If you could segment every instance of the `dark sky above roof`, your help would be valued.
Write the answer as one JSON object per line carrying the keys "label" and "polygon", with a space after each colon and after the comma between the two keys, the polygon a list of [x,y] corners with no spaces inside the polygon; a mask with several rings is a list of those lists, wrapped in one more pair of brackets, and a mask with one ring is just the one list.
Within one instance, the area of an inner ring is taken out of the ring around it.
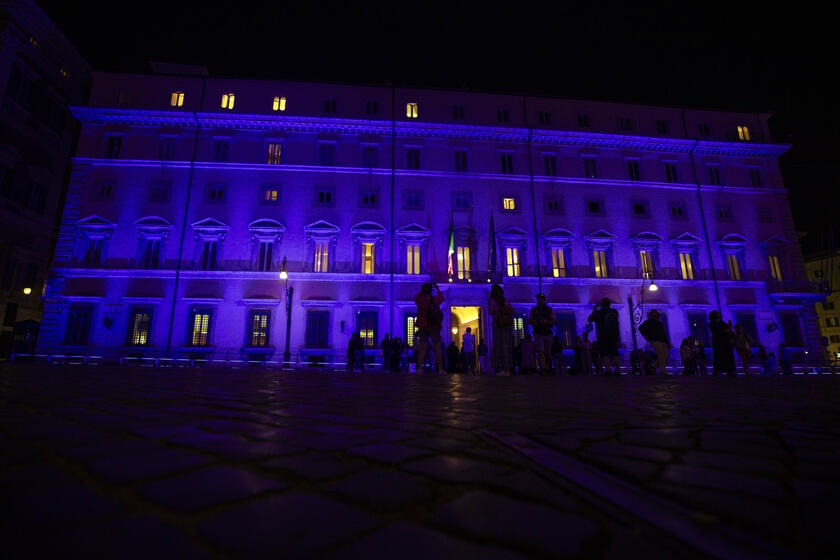
{"label": "dark sky above roof", "polygon": [[820,248],[820,233],[834,223],[840,197],[840,166],[837,162],[840,117],[834,93],[836,34],[829,16],[791,3],[774,12],[776,4],[745,2],[527,2],[372,2],[297,1],[277,2],[197,2],[178,0],[131,3],[69,2],[65,0],[39,0],[39,4],[96,70],[149,72],[148,60],[208,65],[211,74],[249,77],[445,87],[521,92],[621,101],[775,112],[770,125],[776,141],[794,144],[781,161],[798,229],[810,233],[804,241],[807,248]]}

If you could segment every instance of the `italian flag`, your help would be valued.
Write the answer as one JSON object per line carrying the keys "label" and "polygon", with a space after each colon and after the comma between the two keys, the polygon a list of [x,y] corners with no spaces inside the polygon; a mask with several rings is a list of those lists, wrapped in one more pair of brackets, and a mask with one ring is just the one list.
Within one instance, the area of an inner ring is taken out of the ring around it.
{"label": "italian flag", "polygon": [[454,273],[454,258],[455,254],[454,235],[454,231],[453,218],[452,211],[450,211],[450,225],[449,230],[450,234],[449,238],[448,257],[447,255],[448,265],[448,275],[451,277]]}

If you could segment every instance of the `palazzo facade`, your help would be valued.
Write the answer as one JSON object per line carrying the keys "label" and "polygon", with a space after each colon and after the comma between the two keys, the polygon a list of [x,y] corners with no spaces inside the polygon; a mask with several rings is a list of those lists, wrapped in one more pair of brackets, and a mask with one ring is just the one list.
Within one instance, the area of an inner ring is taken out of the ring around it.
{"label": "palazzo facade", "polygon": [[[491,282],[499,282],[518,313],[513,329],[518,339],[530,331],[525,316],[541,290],[558,315],[557,334],[567,348],[585,328],[594,303],[607,296],[620,313],[622,351],[632,349],[631,315],[644,290],[644,311],[659,309],[674,347],[691,334],[708,343],[707,315],[716,308],[771,351],[784,341],[799,360],[820,349],[813,290],[807,280],[777,159],[789,146],[770,143],[766,115],[475,92],[216,78],[198,73],[178,75],[95,74],[89,105],[72,109],[81,126],[39,340],[40,351],[125,356],[156,356],[281,361],[288,336],[291,362],[341,362],[351,333],[359,331],[372,356],[385,332],[411,341],[416,310],[413,299],[424,281],[438,281],[445,295],[444,339],[459,338],[468,325],[489,341],[488,295]],[[447,273],[450,241],[454,252],[452,273]]]}

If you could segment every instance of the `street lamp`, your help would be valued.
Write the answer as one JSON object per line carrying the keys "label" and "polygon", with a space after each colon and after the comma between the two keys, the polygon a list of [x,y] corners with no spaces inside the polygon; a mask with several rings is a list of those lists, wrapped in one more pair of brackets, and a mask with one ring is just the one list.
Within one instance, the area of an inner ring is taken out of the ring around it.
{"label": "street lamp", "polygon": [[284,281],[284,286],[286,301],[286,322],[285,345],[283,356],[284,365],[290,363],[290,343],[291,321],[291,312],[293,293],[293,287],[288,286],[287,258],[284,255],[281,265],[281,270],[279,275],[280,279]]}
{"label": "street lamp", "polygon": [[636,373],[639,368],[636,353],[638,349],[637,334],[637,327],[643,320],[645,297],[645,285],[648,279],[651,279],[647,291],[655,292],[659,289],[649,272],[642,275],[642,284],[640,292],[640,299],[638,304],[634,306],[631,295],[627,297],[628,309],[630,316],[633,351],[631,354],[631,373]]}

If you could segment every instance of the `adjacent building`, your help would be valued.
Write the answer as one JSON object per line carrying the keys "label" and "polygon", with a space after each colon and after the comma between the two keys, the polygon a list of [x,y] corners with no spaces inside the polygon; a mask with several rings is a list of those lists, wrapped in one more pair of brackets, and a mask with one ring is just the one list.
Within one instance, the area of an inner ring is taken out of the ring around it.
{"label": "adjacent building", "polygon": [[822,252],[805,256],[805,266],[808,278],[815,284],[821,286],[821,291],[825,292],[826,296],[825,300],[816,304],[816,309],[820,331],[827,361],[832,362],[840,361],[840,270],[838,266],[840,262],[840,252]]}
{"label": "adjacent building", "polygon": [[33,352],[42,312],[45,281],[58,231],[58,220],[78,126],[67,106],[85,103],[90,76],[86,63],[62,34],[32,0],[0,1],[0,137],[0,359],[5,359],[10,351]]}
{"label": "adjacent building", "polygon": [[424,281],[437,281],[446,295],[444,337],[458,340],[467,325],[492,344],[487,306],[490,283],[500,282],[518,314],[512,327],[518,340],[530,330],[525,317],[537,293],[543,291],[558,317],[557,334],[568,349],[585,328],[594,303],[607,296],[620,311],[623,352],[633,348],[632,316],[659,309],[674,347],[691,334],[708,345],[707,315],[714,309],[747,329],[757,343],[774,350],[784,340],[798,360],[821,347],[813,303],[818,297],[807,280],[777,159],[789,146],[771,143],[766,115],[478,92],[230,79],[170,66],[168,75],[95,74],[89,104],[72,108],[82,127],[63,215],[39,345],[42,352],[130,356],[157,356],[280,361],[286,348],[293,363],[342,361],[350,334],[358,331],[372,356],[385,333],[412,341],[416,313],[414,297]]}

